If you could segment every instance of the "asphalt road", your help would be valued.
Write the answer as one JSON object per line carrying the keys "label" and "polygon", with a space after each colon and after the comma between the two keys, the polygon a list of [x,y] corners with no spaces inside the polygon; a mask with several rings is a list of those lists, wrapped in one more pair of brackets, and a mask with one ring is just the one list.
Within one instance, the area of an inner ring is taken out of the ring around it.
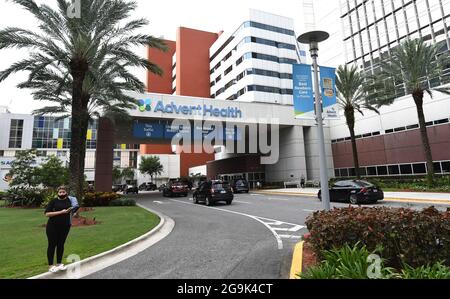
{"label": "asphalt road", "polygon": [[[89,279],[141,279],[145,278],[152,279],[164,278],[171,279],[281,279],[289,277],[293,248],[303,234],[307,232],[304,224],[307,217],[317,210],[321,210],[322,204],[315,197],[298,197],[279,195],[243,194],[235,195],[235,200],[231,206],[219,204],[212,207],[193,204],[191,196],[184,198],[164,198],[157,192],[142,194],[136,197],[139,203],[151,209],[156,210],[174,219],[175,227],[170,235],[155,245],[137,255],[87,277]],[[407,207],[421,209],[427,205],[384,202],[375,206]],[[332,207],[345,207],[349,204],[332,203]],[[436,206],[440,209],[446,210],[447,206]]]}

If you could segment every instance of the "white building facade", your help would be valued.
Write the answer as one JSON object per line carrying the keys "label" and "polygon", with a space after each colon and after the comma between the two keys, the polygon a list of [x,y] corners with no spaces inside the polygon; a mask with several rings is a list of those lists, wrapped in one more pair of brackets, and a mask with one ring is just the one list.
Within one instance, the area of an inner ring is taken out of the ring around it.
{"label": "white building facade", "polygon": [[223,33],[210,49],[211,98],[252,102],[273,103],[287,105],[293,105],[292,94],[292,64],[306,61],[306,52],[297,43],[294,28],[294,23],[292,19],[255,10],[250,10],[248,17],[234,32]]}

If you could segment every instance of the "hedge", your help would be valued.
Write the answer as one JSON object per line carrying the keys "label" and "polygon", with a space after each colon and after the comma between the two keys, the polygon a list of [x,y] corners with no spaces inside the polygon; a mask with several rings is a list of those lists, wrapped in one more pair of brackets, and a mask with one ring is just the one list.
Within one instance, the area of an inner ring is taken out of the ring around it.
{"label": "hedge", "polygon": [[99,207],[110,206],[111,202],[121,198],[122,197],[118,194],[113,192],[89,192],[91,193],[86,193],[82,201],[82,206],[85,207]]}
{"label": "hedge", "polygon": [[442,261],[445,265],[450,266],[450,211],[440,212],[433,207],[420,211],[403,208],[399,209],[383,207],[377,208],[364,208],[348,207],[350,208],[335,209],[328,212],[322,211],[316,212],[306,220],[306,224],[310,234],[309,240],[315,252],[319,258],[323,258],[322,252],[347,245],[353,246],[359,242],[364,245],[371,251],[375,250],[380,244],[383,248],[383,256],[386,260],[387,265],[399,269],[405,263],[414,267]]}

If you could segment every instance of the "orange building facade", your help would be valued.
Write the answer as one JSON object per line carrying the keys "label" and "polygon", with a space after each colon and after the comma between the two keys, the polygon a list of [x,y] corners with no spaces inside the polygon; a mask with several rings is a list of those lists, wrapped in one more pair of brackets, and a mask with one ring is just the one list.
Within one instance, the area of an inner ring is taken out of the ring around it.
{"label": "orange building facade", "polygon": [[[147,77],[147,91],[152,93],[173,94],[181,96],[187,96],[203,98],[210,98],[210,62],[209,49],[218,38],[220,34],[202,31],[188,28],[180,27],[177,32],[177,40],[173,41],[165,40],[169,50],[165,52],[154,49],[148,49],[148,59],[153,63],[159,66],[163,71],[163,77],[148,73]],[[214,154],[203,153],[199,154],[180,153],[180,176],[188,176],[190,168],[198,166],[205,165],[209,162],[214,160]],[[147,145],[141,145],[140,149],[141,155],[158,154],[171,154],[176,153],[170,144],[151,144]],[[176,56],[176,62],[173,61]]]}

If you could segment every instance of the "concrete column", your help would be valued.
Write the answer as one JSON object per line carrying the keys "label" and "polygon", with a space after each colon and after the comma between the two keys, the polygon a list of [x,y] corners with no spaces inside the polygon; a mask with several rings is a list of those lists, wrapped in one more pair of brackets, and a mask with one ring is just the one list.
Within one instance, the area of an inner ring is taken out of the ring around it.
{"label": "concrete column", "polygon": [[104,118],[100,118],[99,122],[97,144],[96,156],[95,169],[95,188],[97,192],[111,192],[112,190],[113,179],[112,175],[113,163],[114,132],[114,126],[110,119]]}
{"label": "concrete column", "polygon": [[280,157],[278,163],[273,165],[266,165],[266,182],[300,181],[302,175],[307,176],[307,170],[305,156],[303,129],[301,126],[294,126],[288,128],[280,129]]}

